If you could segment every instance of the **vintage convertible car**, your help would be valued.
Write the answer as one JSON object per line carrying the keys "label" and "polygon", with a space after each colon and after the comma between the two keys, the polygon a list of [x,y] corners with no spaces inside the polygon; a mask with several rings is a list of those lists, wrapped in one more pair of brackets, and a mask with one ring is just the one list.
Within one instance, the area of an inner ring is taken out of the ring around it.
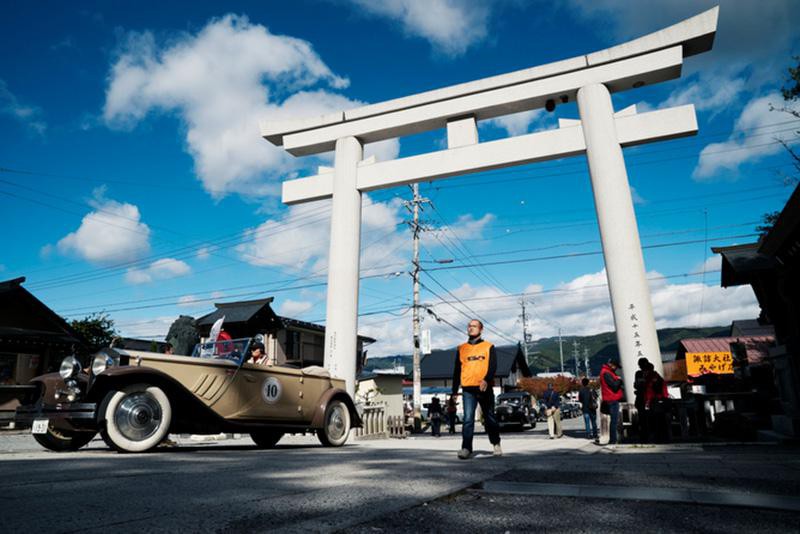
{"label": "vintage convertible car", "polygon": [[535,428],[536,424],[536,413],[531,401],[531,395],[525,391],[504,392],[496,397],[495,417],[501,428],[508,426],[514,426],[524,431],[526,425],[530,425],[530,428]]}
{"label": "vintage convertible car", "polygon": [[142,452],[154,448],[171,433],[214,434],[224,432],[249,433],[255,443],[264,449],[274,446],[285,433],[315,432],[324,446],[341,446],[346,442],[351,428],[361,426],[361,420],[342,380],[331,376],[321,367],[299,368],[259,365],[247,361],[251,339],[238,339],[199,345],[192,356],[180,356],[119,349],[106,349],[95,355],[90,369],[83,370],[76,358],[69,356],[63,360],[59,373],[46,374],[33,379],[28,398],[16,409],[17,424],[31,426],[34,438],[43,446],[54,451],[76,450],[86,444],[99,432],[108,446],[120,452]]}

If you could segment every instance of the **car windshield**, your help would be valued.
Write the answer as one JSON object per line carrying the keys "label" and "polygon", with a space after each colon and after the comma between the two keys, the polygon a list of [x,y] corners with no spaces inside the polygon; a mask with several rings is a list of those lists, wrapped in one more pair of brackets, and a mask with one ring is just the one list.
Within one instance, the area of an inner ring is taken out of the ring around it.
{"label": "car windshield", "polygon": [[192,357],[215,359],[222,359],[241,363],[243,356],[248,355],[248,348],[251,340],[248,338],[234,339],[212,342],[198,343],[193,350]]}

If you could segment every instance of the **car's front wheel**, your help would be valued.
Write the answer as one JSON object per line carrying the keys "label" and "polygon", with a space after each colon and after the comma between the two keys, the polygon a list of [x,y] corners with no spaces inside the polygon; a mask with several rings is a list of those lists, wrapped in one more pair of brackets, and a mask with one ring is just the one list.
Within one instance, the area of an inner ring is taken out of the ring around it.
{"label": "car's front wheel", "polygon": [[323,427],[317,431],[317,436],[322,445],[326,446],[335,447],[342,446],[347,440],[350,429],[350,414],[348,408],[345,403],[339,400],[333,400],[326,408]]}
{"label": "car's front wheel", "polygon": [[251,432],[250,434],[251,438],[259,448],[267,448],[265,449],[273,448],[283,436],[285,433],[271,430],[260,430],[262,431]]}
{"label": "car's front wheel", "polygon": [[134,384],[123,389],[110,392],[106,398],[104,415],[106,424],[102,436],[108,446],[120,452],[144,452],[157,446],[168,434],[172,416],[171,406],[168,397],[160,387],[145,384]]}
{"label": "car's front wheel", "polygon": [[47,432],[43,434],[33,434],[34,439],[41,445],[47,449],[57,452],[75,451],[89,443],[96,434],[96,432],[80,432],[53,428],[52,423],[48,425]]}

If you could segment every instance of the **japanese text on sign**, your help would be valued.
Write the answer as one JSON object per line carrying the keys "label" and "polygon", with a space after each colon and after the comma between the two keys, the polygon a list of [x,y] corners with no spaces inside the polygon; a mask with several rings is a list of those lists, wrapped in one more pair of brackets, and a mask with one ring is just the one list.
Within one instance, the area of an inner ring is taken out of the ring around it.
{"label": "japanese text on sign", "polygon": [[698,352],[696,353],[686,353],[686,366],[687,374],[691,376],[696,376],[706,374],[734,374],[732,352]]}

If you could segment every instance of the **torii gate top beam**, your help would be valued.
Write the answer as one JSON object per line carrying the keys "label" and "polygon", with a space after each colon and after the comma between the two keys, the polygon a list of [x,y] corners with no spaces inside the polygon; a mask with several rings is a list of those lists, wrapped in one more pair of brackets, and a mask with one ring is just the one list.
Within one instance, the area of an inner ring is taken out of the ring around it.
{"label": "torii gate top beam", "polygon": [[[344,111],[306,119],[261,123],[262,136],[296,156],[315,154],[332,150],[337,139],[351,135],[367,143],[445,127],[448,121],[468,113],[479,120],[543,107],[547,100],[565,97],[574,100],[577,89],[587,83],[603,83],[612,91],[620,91],[680,76],[681,58],[711,50],[717,26],[718,6],[660,31],[601,51],[523,70]],[[660,63],[651,70],[640,68],[644,60]],[[680,47],[677,59],[673,50]]]}

